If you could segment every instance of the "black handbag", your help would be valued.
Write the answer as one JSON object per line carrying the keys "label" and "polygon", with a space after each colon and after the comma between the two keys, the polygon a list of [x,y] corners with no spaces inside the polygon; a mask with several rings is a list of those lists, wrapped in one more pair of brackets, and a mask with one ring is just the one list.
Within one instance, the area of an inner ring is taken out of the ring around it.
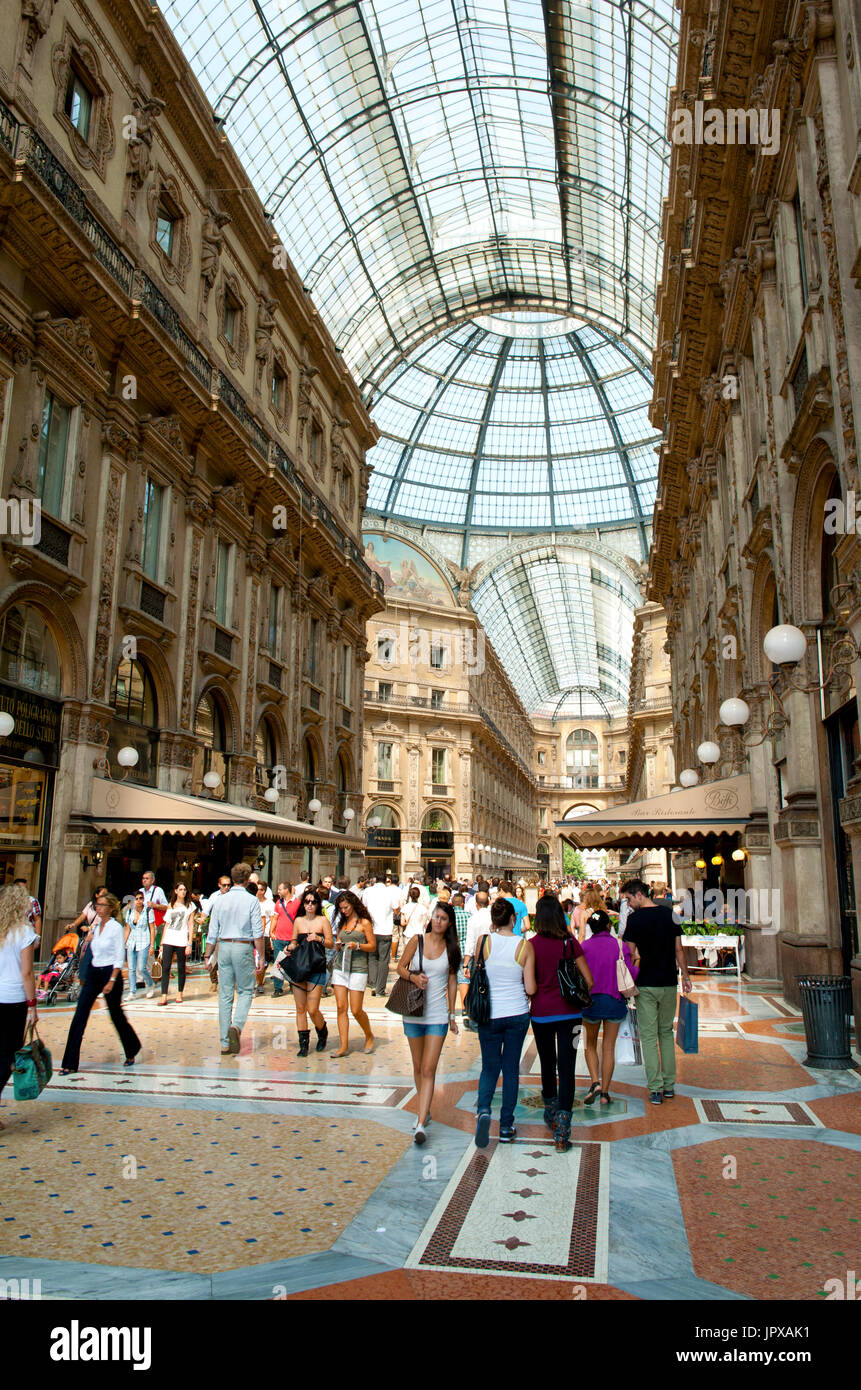
{"label": "black handbag", "polygon": [[[386,1009],[405,1018],[417,1018],[423,1016],[426,1002],[426,991],[419,986],[414,984],[410,980],[398,975],[385,1005]],[[423,940],[419,936],[418,945],[418,954],[419,960],[418,973],[423,973]]]}
{"label": "black handbag", "polygon": [[326,970],[326,955],[324,942],[310,940],[303,935],[295,949],[285,954],[280,966],[282,973],[293,983],[302,983]]}
{"label": "black handbag", "polygon": [[466,1015],[477,1026],[487,1025],[491,1020],[491,1009],[490,988],[484,956],[484,944],[487,938],[483,935],[477,944],[471,967],[469,984],[464,1005]]}
{"label": "black handbag", "polygon": [[[591,991],[577,966],[573,950],[573,938],[569,937],[563,945],[563,953],[556,970],[560,992],[566,1004],[578,1012],[590,1007],[592,1003]],[[569,945],[572,949],[569,954]]]}

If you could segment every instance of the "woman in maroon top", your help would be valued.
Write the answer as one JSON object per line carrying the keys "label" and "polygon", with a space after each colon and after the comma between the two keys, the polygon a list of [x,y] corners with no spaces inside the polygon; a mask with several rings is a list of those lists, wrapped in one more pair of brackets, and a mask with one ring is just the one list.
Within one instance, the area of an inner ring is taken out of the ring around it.
{"label": "woman in maroon top", "polygon": [[531,1023],[540,1060],[545,1123],[553,1131],[557,1151],[564,1152],[571,1148],[569,1140],[575,1084],[576,1051],[581,1029],[581,1016],[563,999],[558,980],[558,966],[566,949],[573,956],[578,969],[591,989],[592,977],[581,946],[569,931],[559,899],[546,894],[536,904],[534,923],[536,933],[531,940],[534,953],[537,990],[531,1001]]}
{"label": "woman in maroon top", "polygon": [[[635,980],[639,969],[634,966],[628,944],[621,941],[609,931],[610,919],[606,912],[598,910],[590,915],[586,923],[592,934],[584,943],[583,948],[594,978],[592,1006],[583,1013],[586,1036],[585,1051],[591,1084],[583,1103],[591,1106],[599,1095],[601,1105],[610,1105],[609,1089],[614,1069],[616,1040],[621,1023],[627,1015],[627,1001],[620,993],[617,986],[617,963],[620,957],[620,943],[624,960]],[[599,1081],[598,1036],[603,1025],[602,1056]]]}

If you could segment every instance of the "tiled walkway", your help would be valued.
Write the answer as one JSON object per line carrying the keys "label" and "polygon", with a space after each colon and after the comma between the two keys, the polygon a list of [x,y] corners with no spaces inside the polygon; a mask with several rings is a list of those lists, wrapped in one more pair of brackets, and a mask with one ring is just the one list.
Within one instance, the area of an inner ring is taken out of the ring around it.
{"label": "tiled walkway", "polygon": [[[256,999],[238,1057],[220,1056],[214,998],[198,977],[181,1005],[139,1000],[128,1009],[145,1047],[136,1067],[124,1069],[109,1018],[101,1008],[91,1021],[77,1078],[55,1078],[38,1102],[15,1106],[7,1089],[0,1135],[0,1278],[41,1278],[44,1298],[164,1297],[195,1298],[333,1298],[821,1299],[825,1280],[861,1267],[861,1065],[844,1072],[809,1071],[799,1016],[774,986],[705,979],[696,990],[702,1028],[698,1056],[680,1056],[676,1101],[649,1106],[641,1067],[618,1068],[610,1113],[576,1107],[570,1153],[558,1156],[542,1123],[535,1048],[529,1036],[523,1053],[517,1143],[478,1151],[471,1142],[480,1050],[475,1035],[463,1032],[444,1046],[427,1145],[411,1143],[416,1098],[401,1023],[369,997],[366,1002],[378,1043],[369,1057],[354,1026],[349,1056],[335,1060],[334,1000],[323,1003],[331,1032],[328,1052],[299,1059],[291,1000]],[[43,1012],[40,1028],[58,1066],[71,1014],[59,1008]]]}

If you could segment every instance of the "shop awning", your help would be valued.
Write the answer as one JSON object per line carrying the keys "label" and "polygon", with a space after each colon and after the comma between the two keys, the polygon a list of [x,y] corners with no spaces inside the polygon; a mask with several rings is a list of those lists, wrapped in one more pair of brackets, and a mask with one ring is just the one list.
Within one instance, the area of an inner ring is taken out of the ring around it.
{"label": "shop awning", "polygon": [[743,831],[750,817],[751,802],[749,775],[741,775],[645,800],[619,805],[571,820],[556,821],[555,825],[562,838],[579,848],[686,848],[707,835],[733,834]]}
{"label": "shop awning", "polygon": [[93,829],[114,835],[132,832],[207,836],[221,834],[244,835],[260,843],[287,844],[322,847],[332,846],[364,852],[365,842],[338,832],[224,802],[182,795],[96,777],[92,784],[91,813]]}

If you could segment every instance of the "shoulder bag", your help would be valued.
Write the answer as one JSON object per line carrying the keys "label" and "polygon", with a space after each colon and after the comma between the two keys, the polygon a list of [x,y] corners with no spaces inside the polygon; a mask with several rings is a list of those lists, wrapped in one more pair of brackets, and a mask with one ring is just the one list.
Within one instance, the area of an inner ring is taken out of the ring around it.
{"label": "shoulder bag", "polygon": [[287,953],[281,964],[282,973],[293,983],[304,983],[312,977],[326,970],[326,956],[324,942],[309,940],[306,934],[300,934],[295,950]]}
{"label": "shoulder bag", "polygon": [[464,1005],[464,1010],[469,1019],[478,1026],[487,1025],[491,1020],[491,1003],[489,978],[487,974],[484,947],[488,936],[484,935],[478,940],[470,971],[470,980]]}
{"label": "shoulder bag", "polygon": [[13,1084],[14,1098],[19,1101],[36,1099],[51,1079],[53,1070],[50,1052],[40,1039],[36,1025],[32,1023],[27,1029],[24,1046],[15,1052],[13,1066]]}
{"label": "shoulder bag", "polygon": [[577,966],[573,951],[574,939],[570,936],[563,944],[563,952],[557,968],[557,976],[560,992],[565,1003],[571,1008],[579,1012],[591,1006],[592,998],[590,989]]}
{"label": "shoulder bag", "polygon": [[[405,1018],[418,1018],[424,1015],[426,990],[399,975],[385,1004],[386,1009]],[[418,939],[418,954],[419,962],[418,973],[423,973],[423,941],[421,935]]]}
{"label": "shoulder bag", "polygon": [[624,951],[622,942],[618,940],[619,956],[616,963],[616,978],[617,988],[621,996],[626,999],[633,999],[639,992],[624,957]]}

